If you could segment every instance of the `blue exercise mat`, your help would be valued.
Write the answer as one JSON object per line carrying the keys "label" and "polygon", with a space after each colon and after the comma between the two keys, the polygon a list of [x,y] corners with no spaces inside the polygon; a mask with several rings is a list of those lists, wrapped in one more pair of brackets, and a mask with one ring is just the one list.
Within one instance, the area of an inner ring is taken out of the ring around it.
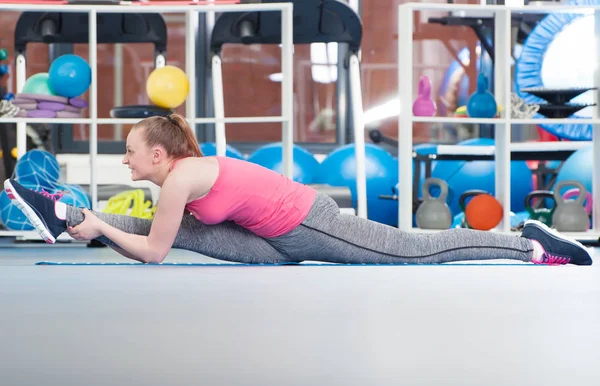
{"label": "blue exercise mat", "polygon": [[62,262],[42,261],[36,263],[36,265],[59,266],[169,266],[192,267],[271,267],[294,266],[344,267],[353,266],[539,266],[535,264],[519,263],[455,263],[433,264],[418,264],[408,263],[386,264],[345,264],[323,263],[277,263],[269,264],[225,263],[184,263],[171,262],[156,264],[147,264],[136,262]]}

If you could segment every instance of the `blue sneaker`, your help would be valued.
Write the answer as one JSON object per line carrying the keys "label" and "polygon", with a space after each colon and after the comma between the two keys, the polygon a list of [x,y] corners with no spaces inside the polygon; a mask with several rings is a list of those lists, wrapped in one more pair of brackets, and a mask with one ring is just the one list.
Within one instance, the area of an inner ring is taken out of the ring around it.
{"label": "blue sneaker", "polygon": [[51,194],[42,190],[42,192],[38,192],[25,188],[13,179],[7,179],[4,183],[4,187],[8,197],[21,210],[45,241],[50,244],[54,244],[59,235],[63,233],[67,228],[65,219],[60,219],[55,212],[55,205],[56,201],[62,194]]}
{"label": "blue sneaker", "polygon": [[574,240],[567,238],[539,221],[533,220],[527,220],[524,225],[521,236],[525,238],[539,242],[545,251],[540,260],[533,262],[537,264],[560,265],[564,264],[585,265],[592,265],[592,260],[590,255],[586,248],[580,243]]}

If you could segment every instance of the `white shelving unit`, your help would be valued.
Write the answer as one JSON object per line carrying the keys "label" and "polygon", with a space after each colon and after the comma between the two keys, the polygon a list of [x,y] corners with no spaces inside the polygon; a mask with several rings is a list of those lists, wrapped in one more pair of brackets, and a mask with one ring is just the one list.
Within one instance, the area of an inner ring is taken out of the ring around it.
{"label": "white shelving unit", "polygon": [[[521,13],[570,13],[593,14],[595,18],[596,51],[600,53],[600,6],[571,6],[563,5],[541,6],[516,6],[431,3],[407,3],[398,6],[398,75],[400,100],[402,111],[398,119],[399,129],[398,138],[402,139],[398,144],[399,181],[412,181],[413,122],[491,124],[495,125],[495,147],[496,173],[495,177],[496,197],[504,207],[503,220],[494,231],[511,234],[510,225],[510,176],[511,124],[570,123],[593,124],[593,165],[600,165],[600,142],[595,138],[600,138],[600,105],[595,111],[592,119],[513,119],[505,114],[511,110],[504,108],[504,116],[491,119],[436,117],[412,117],[412,105],[415,97],[413,84],[418,77],[413,70],[413,12],[418,11],[441,11],[463,16],[493,15],[495,20],[494,29],[495,76],[494,80],[496,101],[499,105],[510,106],[511,82],[511,24],[512,14]],[[400,189],[398,214],[399,228],[404,231],[429,233],[433,231],[412,227],[412,184],[406,182]],[[586,232],[569,234],[580,240],[597,240],[600,236],[600,177],[598,168],[594,168],[592,185],[594,194],[593,216],[595,220],[592,229]],[[594,73],[594,86],[600,86],[600,67]]]}
{"label": "white shelving unit", "polygon": [[[0,122],[17,124],[17,139],[18,159],[26,153],[26,124],[45,123],[83,124],[90,126],[90,187],[93,209],[97,208],[98,201],[97,188],[97,128],[99,124],[134,124],[141,119],[116,119],[99,117],[97,109],[98,94],[97,73],[97,15],[104,13],[168,13],[185,14],[186,32],[186,60],[185,71],[192,86],[186,102],[186,117],[190,124],[205,123],[282,122],[282,128],[284,169],[291,176],[293,161],[292,145],[293,137],[293,39],[293,3],[289,3],[185,5],[150,5],[142,3],[125,3],[121,5],[74,5],[40,4],[30,5],[22,3],[16,4],[0,3],[0,12],[6,11],[21,12],[25,11],[48,12],[70,12],[87,13],[89,18],[89,63],[92,75],[89,93],[89,117],[72,119],[8,118],[0,118]],[[195,70],[196,63],[195,38],[197,27],[198,14],[204,12],[260,12],[263,11],[280,11],[282,16],[281,66],[282,70],[281,90],[282,98],[282,115],[267,117],[201,118],[196,116],[195,88],[193,86],[196,77]],[[25,66],[16,62],[17,93],[21,90],[27,77]],[[31,237],[32,232],[0,231],[0,236],[16,236]]]}

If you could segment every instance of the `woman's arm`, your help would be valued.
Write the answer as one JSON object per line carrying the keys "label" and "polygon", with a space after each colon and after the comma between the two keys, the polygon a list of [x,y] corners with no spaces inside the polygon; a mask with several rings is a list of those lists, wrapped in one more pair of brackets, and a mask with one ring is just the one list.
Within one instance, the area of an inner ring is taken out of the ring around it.
{"label": "woman's arm", "polygon": [[156,213],[148,236],[131,234],[122,231],[102,221],[99,231],[130,255],[132,259],[147,263],[158,263],[162,262],[170,250],[180,227],[184,211],[189,195],[189,189],[185,180],[181,180],[175,172],[167,177],[162,187]]}

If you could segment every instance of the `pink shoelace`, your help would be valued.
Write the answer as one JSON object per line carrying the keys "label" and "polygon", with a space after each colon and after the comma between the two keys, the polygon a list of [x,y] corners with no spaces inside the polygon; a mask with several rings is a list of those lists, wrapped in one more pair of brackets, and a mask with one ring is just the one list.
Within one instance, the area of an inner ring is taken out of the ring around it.
{"label": "pink shoelace", "polygon": [[56,201],[63,197],[64,195],[64,193],[56,193],[52,194],[46,191],[42,188],[41,192],[37,192],[39,193],[46,197]]}
{"label": "pink shoelace", "polygon": [[545,252],[542,256],[542,261],[537,263],[537,264],[558,265],[564,265],[569,263],[570,262],[570,258],[559,256],[553,255]]}

